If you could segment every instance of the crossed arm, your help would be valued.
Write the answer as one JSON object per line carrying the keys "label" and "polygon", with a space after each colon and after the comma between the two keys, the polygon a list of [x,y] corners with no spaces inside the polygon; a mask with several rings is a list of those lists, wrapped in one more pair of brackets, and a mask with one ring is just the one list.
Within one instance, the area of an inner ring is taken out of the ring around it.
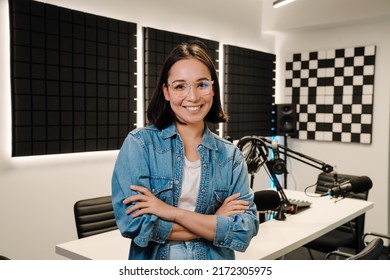
{"label": "crossed arm", "polygon": [[240,193],[234,194],[228,197],[214,215],[208,215],[182,209],[169,205],[154,196],[147,188],[139,186],[131,186],[132,190],[140,193],[126,198],[123,203],[128,204],[138,202],[127,209],[126,214],[134,216],[133,218],[139,217],[145,214],[152,214],[157,216],[162,219],[173,222],[173,228],[168,239],[171,240],[189,240],[197,238],[202,238],[213,241],[216,228],[216,218],[218,215],[223,216],[230,216],[235,214],[244,213],[249,207],[249,202],[242,200],[238,200]]}

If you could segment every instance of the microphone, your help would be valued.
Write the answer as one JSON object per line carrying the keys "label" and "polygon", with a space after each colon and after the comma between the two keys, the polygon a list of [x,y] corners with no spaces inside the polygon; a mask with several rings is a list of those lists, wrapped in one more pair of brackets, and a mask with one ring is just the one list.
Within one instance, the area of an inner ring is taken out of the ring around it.
{"label": "microphone", "polygon": [[274,157],[271,161],[271,167],[272,171],[276,174],[282,174],[287,173],[286,166],[284,160],[279,157],[279,150],[278,143],[276,139],[273,139],[271,142],[271,146],[274,156]]}
{"label": "microphone", "polygon": [[271,190],[261,190],[263,191],[258,191],[254,193],[254,201],[256,205],[258,211],[261,211],[274,210],[280,206],[281,200],[279,195],[277,191]]}
{"label": "microphone", "polygon": [[341,184],[330,189],[327,194],[331,196],[336,197],[344,194],[348,192],[360,193],[368,190],[372,188],[372,182],[370,178],[366,176],[362,176],[360,177],[356,177],[351,179],[345,183]]}
{"label": "microphone", "polygon": [[275,161],[277,159],[279,159],[279,153],[278,144],[277,140],[273,139],[271,142],[271,146],[274,156]]}

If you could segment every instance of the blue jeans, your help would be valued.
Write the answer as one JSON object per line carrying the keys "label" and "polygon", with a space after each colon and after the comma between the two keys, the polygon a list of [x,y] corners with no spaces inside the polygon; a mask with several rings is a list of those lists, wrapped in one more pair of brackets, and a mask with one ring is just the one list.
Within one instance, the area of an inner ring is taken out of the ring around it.
{"label": "blue jeans", "polygon": [[169,244],[169,259],[172,260],[192,260],[196,259],[194,252],[195,253],[194,243],[190,242],[176,241],[170,241]]}

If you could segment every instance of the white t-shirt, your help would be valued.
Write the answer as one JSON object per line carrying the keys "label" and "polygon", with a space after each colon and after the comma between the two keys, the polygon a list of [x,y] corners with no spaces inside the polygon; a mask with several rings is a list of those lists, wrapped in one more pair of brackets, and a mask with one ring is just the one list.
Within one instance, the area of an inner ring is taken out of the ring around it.
{"label": "white t-shirt", "polygon": [[200,180],[201,170],[201,165],[200,160],[194,161],[190,161],[185,158],[183,177],[183,183],[181,192],[178,205],[179,208],[194,211],[196,206],[197,199],[199,191]]}

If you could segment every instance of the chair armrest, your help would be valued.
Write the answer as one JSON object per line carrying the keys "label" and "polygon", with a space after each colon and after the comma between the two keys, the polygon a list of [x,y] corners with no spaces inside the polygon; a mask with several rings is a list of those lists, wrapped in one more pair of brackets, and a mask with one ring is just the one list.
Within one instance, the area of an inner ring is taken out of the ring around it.
{"label": "chair armrest", "polygon": [[352,257],[353,255],[354,254],[347,253],[339,250],[335,250],[335,251],[330,252],[326,254],[325,259],[327,259],[327,260],[332,256],[338,256],[346,258]]}
{"label": "chair armrest", "polygon": [[366,237],[370,236],[384,238],[390,240],[390,235],[382,234],[383,233],[371,232],[366,232],[368,233],[364,233],[362,237],[362,240],[366,246],[368,242],[369,241],[365,241]]}

